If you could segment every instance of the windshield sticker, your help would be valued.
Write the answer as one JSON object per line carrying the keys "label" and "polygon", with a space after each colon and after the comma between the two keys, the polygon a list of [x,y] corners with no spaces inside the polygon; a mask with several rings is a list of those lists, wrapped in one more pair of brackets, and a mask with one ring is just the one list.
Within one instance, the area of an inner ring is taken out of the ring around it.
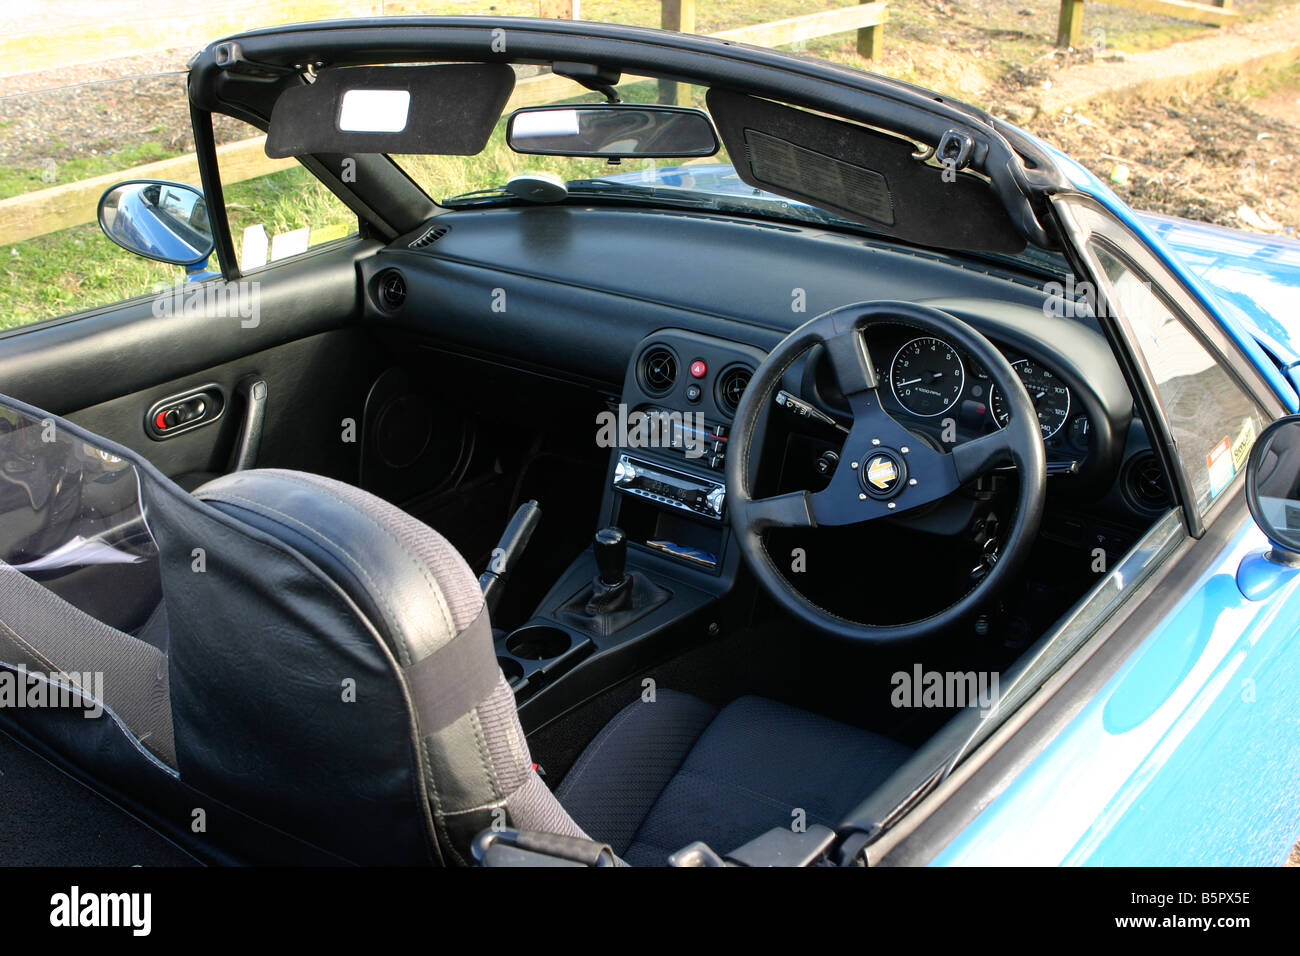
{"label": "windshield sticker", "polygon": [[1232,444],[1232,457],[1235,472],[1239,472],[1245,465],[1256,438],[1255,421],[1253,416],[1246,419],[1238,436]]}
{"label": "windshield sticker", "polygon": [[1211,451],[1206,458],[1210,482],[1210,494],[1212,498],[1218,496],[1231,482],[1236,472],[1232,450],[1232,443],[1226,435]]}

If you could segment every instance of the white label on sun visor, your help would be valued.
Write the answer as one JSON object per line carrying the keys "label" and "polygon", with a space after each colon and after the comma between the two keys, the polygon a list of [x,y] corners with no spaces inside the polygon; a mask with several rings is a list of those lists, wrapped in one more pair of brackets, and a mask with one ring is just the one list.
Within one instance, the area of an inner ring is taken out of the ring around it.
{"label": "white label on sun visor", "polygon": [[512,137],[517,140],[546,137],[577,136],[579,129],[578,110],[566,109],[549,109],[533,112],[520,112],[515,115],[512,130]]}
{"label": "white label on sun visor", "polygon": [[353,89],[345,92],[342,99],[338,123],[340,131],[355,132],[394,133],[403,131],[407,124],[410,102],[410,92],[406,90],[375,90]]}

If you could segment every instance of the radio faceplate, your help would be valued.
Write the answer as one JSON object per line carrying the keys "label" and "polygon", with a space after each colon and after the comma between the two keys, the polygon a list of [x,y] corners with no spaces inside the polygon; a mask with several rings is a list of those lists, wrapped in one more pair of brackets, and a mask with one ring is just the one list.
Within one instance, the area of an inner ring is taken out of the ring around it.
{"label": "radio faceplate", "polygon": [[616,464],[612,484],[616,490],[641,497],[720,522],[725,506],[725,484],[708,479],[693,477],[660,465],[621,454]]}

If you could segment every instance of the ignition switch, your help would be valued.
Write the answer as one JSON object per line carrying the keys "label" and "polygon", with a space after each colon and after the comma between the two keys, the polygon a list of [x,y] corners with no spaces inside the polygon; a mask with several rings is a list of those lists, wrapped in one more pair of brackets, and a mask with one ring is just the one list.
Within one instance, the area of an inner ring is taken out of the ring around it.
{"label": "ignition switch", "polygon": [[814,461],[814,469],[821,476],[828,479],[833,475],[839,460],[839,456],[837,452],[828,449],[820,454]]}

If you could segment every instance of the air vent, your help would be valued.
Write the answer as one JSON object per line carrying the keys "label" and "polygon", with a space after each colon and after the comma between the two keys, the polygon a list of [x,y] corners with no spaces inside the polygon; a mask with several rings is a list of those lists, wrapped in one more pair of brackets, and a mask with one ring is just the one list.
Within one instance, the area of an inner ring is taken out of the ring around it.
{"label": "air vent", "polygon": [[1152,452],[1143,452],[1130,459],[1125,465],[1122,478],[1122,489],[1130,504],[1139,510],[1146,512],[1158,512],[1166,510],[1173,505],[1173,498],[1163,469],[1157,457]]}
{"label": "air vent", "polygon": [[719,407],[731,414],[736,412],[743,394],[750,381],[752,373],[750,369],[742,366],[735,366],[724,371],[717,381],[715,395]]}
{"label": "air vent", "polygon": [[407,295],[407,290],[405,280],[401,273],[393,268],[383,272],[379,275],[376,284],[376,290],[378,303],[385,311],[394,312],[400,309],[404,303]]}
{"label": "air vent", "polygon": [[653,396],[661,396],[667,394],[673,387],[676,381],[678,372],[677,359],[673,352],[664,346],[653,346],[642,354],[638,367],[641,384],[647,393]]}
{"label": "air vent", "polygon": [[444,236],[450,231],[450,227],[443,225],[435,225],[409,243],[409,248],[414,249],[422,249],[432,244]]}

